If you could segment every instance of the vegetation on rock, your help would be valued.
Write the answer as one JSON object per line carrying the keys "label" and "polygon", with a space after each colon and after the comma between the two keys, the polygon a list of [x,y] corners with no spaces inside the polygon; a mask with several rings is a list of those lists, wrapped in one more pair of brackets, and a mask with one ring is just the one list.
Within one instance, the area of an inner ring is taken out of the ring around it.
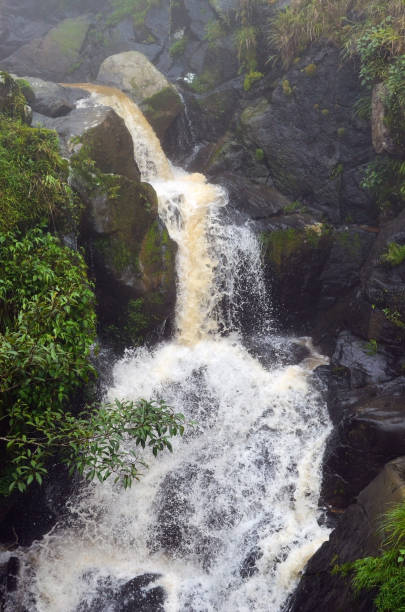
{"label": "vegetation on rock", "polygon": [[389,242],[387,252],[382,255],[381,260],[386,263],[387,263],[391,266],[397,266],[401,264],[405,259],[405,245],[400,245],[394,242]]}
{"label": "vegetation on rock", "polygon": [[138,26],[143,25],[146,17],[149,11],[152,7],[157,6],[161,3],[161,0],[113,0],[112,3],[113,11],[107,20],[107,25],[113,26],[116,25],[125,18],[132,16],[134,24],[134,26]]}
{"label": "vegetation on rock", "polygon": [[377,593],[374,601],[378,612],[399,612],[405,610],[405,504],[400,504],[387,512],[382,523],[382,531],[385,535],[382,554],[376,557],[366,557],[336,568],[333,572],[345,575],[352,574],[352,582],[355,593],[365,590],[370,590]]}

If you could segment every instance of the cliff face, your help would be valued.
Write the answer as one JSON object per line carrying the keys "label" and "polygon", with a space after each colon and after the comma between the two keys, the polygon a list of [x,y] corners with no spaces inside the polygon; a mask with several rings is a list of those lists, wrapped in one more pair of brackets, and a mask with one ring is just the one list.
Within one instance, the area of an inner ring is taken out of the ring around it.
{"label": "cliff face", "polygon": [[[326,451],[322,502],[338,512],[347,509],[387,462],[405,453],[404,418],[405,259],[391,250],[405,245],[405,219],[400,195],[395,195],[387,208],[369,188],[371,164],[385,164],[387,154],[402,161],[405,153],[389,134],[380,88],[374,91],[371,115],[360,111],[361,102],[372,97],[360,80],[357,60],[343,61],[339,47],[323,39],[306,47],[286,68],[266,60],[275,51],[266,47],[267,20],[278,6],[263,5],[252,18],[257,30],[255,57],[242,57],[236,33],[241,25],[232,11],[241,7],[237,1],[190,0],[134,3],[130,12],[118,2],[56,3],[37,3],[36,11],[28,0],[11,3],[4,0],[1,24],[0,66],[23,75],[70,82],[96,79],[101,64],[112,55],[135,51],[143,54],[175,85],[187,104],[184,108],[176,95],[162,108],[152,94],[144,105],[170,157],[190,169],[204,171],[214,181],[226,185],[231,197],[228,213],[238,224],[249,218],[262,238],[267,274],[280,327],[298,333],[310,333],[332,361],[321,373],[328,383],[330,414],[335,426]],[[160,249],[164,230],[158,226],[154,196],[137,180],[135,168],[108,169],[93,145],[90,157],[104,175],[115,171],[120,195],[119,212],[115,203],[92,193],[78,179],[77,186],[87,204],[87,220],[84,224],[82,238],[94,259],[105,325],[116,325],[110,316],[117,304],[110,301],[111,287],[103,287],[104,279],[112,277],[129,299],[145,299],[135,270],[131,284],[122,268],[122,245],[139,258],[142,240],[149,230],[157,232]],[[61,135],[75,116],[71,94],[50,90],[42,97],[36,91],[37,109]],[[304,610],[303,597],[318,609],[330,608],[329,574],[323,574],[321,585],[314,569],[321,556],[310,565],[294,609]],[[334,547],[340,548],[358,524],[358,507],[353,505],[331,540]],[[132,246],[121,221],[129,215],[134,225],[142,218],[143,233]],[[119,138],[123,128],[110,111],[105,111],[97,128],[100,139],[107,124]],[[173,303],[173,275],[155,281],[166,293],[170,310]],[[349,558],[373,551],[355,540]],[[119,156],[130,147],[110,144],[108,156]],[[114,209],[117,216],[109,228],[103,222],[105,211]],[[151,211],[144,211],[142,200],[152,201]],[[140,207],[128,212],[130,198]],[[368,598],[357,609],[371,609]],[[158,312],[160,322],[168,315]]]}

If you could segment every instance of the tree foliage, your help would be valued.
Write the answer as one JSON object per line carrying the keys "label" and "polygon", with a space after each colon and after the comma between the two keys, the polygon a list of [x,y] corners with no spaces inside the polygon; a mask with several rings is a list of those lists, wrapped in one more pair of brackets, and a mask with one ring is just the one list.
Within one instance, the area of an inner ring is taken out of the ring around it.
{"label": "tree foliage", "polygon": [[25,435],[39,419],[45,420],[51,428],[56,413],[65,409],[66,404],[73,391],[86,383],[93,371],[89,361],[90,348],[95,336],[94,294],[87,278],[87,268],[81,255],[60,244],[58,239],[37,229],[33,229],[21,236],[12,232],[0,234],[0,258],[2,264],[0,274],[0,414],[10,436]]}

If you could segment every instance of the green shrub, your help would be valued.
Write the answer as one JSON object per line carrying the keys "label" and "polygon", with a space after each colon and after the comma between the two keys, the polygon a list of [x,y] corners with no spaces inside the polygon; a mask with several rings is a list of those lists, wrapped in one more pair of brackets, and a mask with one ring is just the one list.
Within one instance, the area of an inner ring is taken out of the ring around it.
{"label": "green shrub", "polygon": [[0,71],[0,90],[2,90],[2,95],[0,101],[0,117],[3,115],[9,118],[23,120],[24,122],[26,114],[26,106],[27,102],[22,90],[22,85],[15,80],[6,72]]}
{"label": "green shrub", "polygon": [[285,79],[282,82],[282,87],[283,93],[287,96],[291,96],[293,92],[293,90],[290,84],[289,80]]}
{"label": "green shrub", "polygon": [[381,259],[384,263],[388,263],[390,266],[394,267],[400,265],[405,259],[405,245],[400,245],[394,242],[390,242],[388,245],[388,249],[386,253],[382,255]]}
{"label": "green shrub", "polygon": [[264,77],[263,73],[254,71],[246,74],[244,81],[244,89],[245,91],[249,91],[254,83],[258,82],[258,81]]}
{"label": "green shrub", "polygon": [[46,129],[32,128],[20,122],[0,116],[0,177],[2,196],[0,202],[0,231],[7,231],[15,228],[26,229],[42,223],[51,223],[58,228],[67,222],[73,220],[78,211],[71,191],[67,183],[68,163],[60,157],[58,150],[58,141],[56,133]]}
{"label": "green shrub", "polygon": [[246,70],[253,73],[256,69],[257,63],[256,50],[257,52],[257,36],[258,32],[256,27],[252,25],[245,25],[237,30],[234,35],[235,44],[236,44],[239,63],[241,71]]}
{"label": "green shrub", "polygon": [[210,46],[214,46],[215,43],[226,35],[225,25],[222,21],[217,19],[218,20],[213,20],[206,24],[205,29],[205,34],[204,38],[210,43]]}
{"label": "green shrub", "polygon": [[[136,402],[115,400],[115,403],[89,407],[77,416],[50,408],[42,417],[35,416],[35,421],[28,411],[23,414],[26,424],[30,426],[24,434],[18,432],[7,437],[8,447],[15,452],[14,462],[15,470],[11,476],[11,482],[8,488],[10,492],[15,488],[22,492],[34,481],[41,484],[44,476],[47,472],[46,461],[57,453],[61,462],[68,465],[70,475],[76,471],[90,481],[96,478],[102,483],[112,475],[117,483],[119,480],[124,488],[130,487],[134,479],[139,481],[141,470],[148,466],[137,452],[127,449],[127,438],[129,435],[142,450],[148,445],[155,456],[166,448],[172,453],[170,438],[184,433],[184,415],[176,413],[162,401],[158,402],[142,400]],[[4,478],[0,490],[5,491]]]}
{"label": "green shrub", "polygon": [[314,77],[317,73],[317,68],[316,64],[312,63],[311,63],[304,68],[304,72],[306,76],[310,77]]}
{"label": "green shrub", "polygon": [[256,160],[260,162],[264,161],[265,157],[265,155],[263,149],[259,148],[258,147],[255,151],[255,156]]}
{"label": "green shrub", "polygon": [[364,589],[377,592],[374,602],[378,612],[400,612],[405,610],[405,567],[404,563],[405,557],[405,503],[395,507],[386,514],[382,524],[382,530],[385,535],[383,552],[377,557],[367,557],[337,569],[337,572],[346,575],[352,572],[352,583],[356,594]]}
{"label": "green shrub", "polygon": [[378,350],[378,344],[376,340],[375,339],[371,339],[365,344],[364,348],[365,352],[370,356],[374,356],[377,354]]}
{"label": "green shrub", "polygon": [[87,268],[80,254],[60,245],[58,239],[37,229],[32,229],[23,237],[10,232],[0,234],[0,258],[2,265],[0,272],[0,413],[9,422],[9,435],[24,435],[29,431],[36,431],[37,421],[43,423],[55,418],[55,413],[64,410],[72,392],[82,386],[93,372],[89,359],[90,348],[95,338],[94,296],[87,278]]}
{"label": "green shrub", "polygon": [[175,59],[176,58],[181,57],[184,53],[186,48],[187,42],[187,37],[183,36],[183,37],[173,42],[173,43],[169,49],[169,53],[171,57]]}
{"label": "green shrub", "polygon": [[361,184],[363,188],[369,191],[375,198],[377,204],[382,211],[390,207],[394,210],[400,210],[403,206],[405,202],[405,162],[391,158],[386,155],[380,155],[374,161],[370,162],[366,168],[363,179]]}
{"label": "green shrub", "polygon": [[139,26],[143,25],[146,17],[150,9],[155,6],[159,6],[162,0],[112,0],[111,5],[114,10],[108,18],[107,21],[107,25],[114,26],[127,17],[132,16],[135,26]]}

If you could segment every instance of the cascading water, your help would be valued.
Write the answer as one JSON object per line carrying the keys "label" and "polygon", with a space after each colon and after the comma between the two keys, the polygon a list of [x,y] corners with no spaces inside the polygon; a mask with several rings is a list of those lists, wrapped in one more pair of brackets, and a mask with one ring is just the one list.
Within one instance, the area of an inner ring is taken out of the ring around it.
{"label": "cascading water", "polygon": [[[177,332],[174,339],[151,349],[143,347],[130,352],[114,367],[114,383],[107,393],[107,398],[161,398],[198,424],[181,439],[173,441],[174,452],[156,459],[148,456],[150,467],[140,482],[127,491],[110,482],[86,485],[69,503],[69,516],[41,540],[18,553],[22,561],[20,588],[7,603],[8,612],[25,609],[34,612],[110,612],[126,610],[164,610],[168,612],[276,612],[281,610],[306,561],[327,536],[327,529],[319,525],[318,505],[321,457],[329,426],[323,400],[311,381],[311,371],[319,361],[319,355],[294,366],[282,366],[276,360],[265,368],[243,345],[238,328],[239,315],[250,292],[258,331],[267,338],[271,333],[257,241],[249,229],[222,225],[218,214],[228,199],[222,188],[208,184],[202,174],[189,175],[169,164],[157,139],[135,104],[119,91],[104,87],[85,85],[97,103],[111,106],[125,121],[133,137],[136,158],[143,178],[153,184],[159,199],[159,211],[179,249],[177,267],[178,275]],[[142,597],[159,591],[165,607],[157,599],[154,607],[128,607],[128,597],[118,601],[115,594],[136,576],[143,576]]]}

